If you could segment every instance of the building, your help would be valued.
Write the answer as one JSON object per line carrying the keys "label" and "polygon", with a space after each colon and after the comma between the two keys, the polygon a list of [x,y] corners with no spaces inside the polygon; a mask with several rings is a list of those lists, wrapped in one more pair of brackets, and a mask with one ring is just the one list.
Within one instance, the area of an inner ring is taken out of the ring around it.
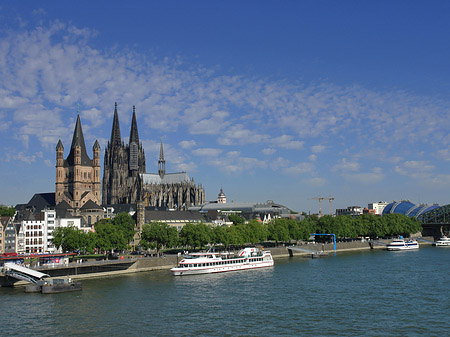
{"label": "building", "polygon": [[205,221],[204,215],[198,212],[192,211],[168,211],[154,210],[148,207],[145,211],[145,223],[147,224],[151,222],[161,222],[165,223],[169,226],[177,228],[177,230],[181,230],[183,226],[188,223],[192,223],[197,224]]}
{"label": "building", "polygon": [[238,214],[248,220],[255,219],[267,222],[274,218],[284,217],[285,218],[297,218],[299,215],[294,215],[290,209],[285,206],[275,203],[271,200],[269,200],[265,203],[242,203],[238,202],[226,203],[220,203],[216,202],[208,203],[198,206],[194,206],[189,208],[190,211],[197,211],[206,215],[208,222],[226,222],[224,216],[231,214]]}
{"label": "building", "polygon": [[91,201],[98,205],[100,204],[100,147],[97,139],[93,146],[93,159],[90,159],[87,153],[79,115],[78,114],[74,131],[70,152],[66,159],[63,159],[64,149],[62,142],[59,139],[56,149],[56,177],[55,204],[57,205],[64,201],[74,210],[78,210],[82,207],[89,201]]}
{"label": "building", "polygon": [[363,208],[359,206],[348,206],[347,208],[343,209],[336,209],[336,216],[343,215],[358,216],[363,214]]}
{"label": "building", "polygon": [[195,184],[193,179],[189,178],[186,172],[166,173],[163,146],[161,142],[157,173],[146,173],[145,155],[142,145],[139,140],[135,109],[134,105],[130,133],[129,144],[125,145],[121,138],[117,106],[116,102],[114,113],[111,137],[105,150],[102,203],[107,206],[115,204],[133,204],[142,201],[144,205],[160,209],[186,210],[190,206],[203,204],[205,197],[205,193],[202,187]]}
{"label": "building", "polygon": [[137,193],[138,185],[137,185],[139,174],[145,173],[145,154],[142,145],[139,140],[137,124],[136,120],[135,107],[133,106],[132,122],[130,131],[129,144],[125,145],[121,138],[120,128],[117,107],[117,102],[115,105],[111,138],[105,150],[104,163],[104,169],[102,189],[102,202],[104,205],[121,204],[130,204],[135,203],[138,197]]}
{"label": "building", "polygon": [[406,215],[410,217],[419,217],[424,214],[440,207],[437,205],[433,205],[419,204],[417,205],[407,200],[403,200],[401,201],[394,201],[386,205],[383,211],[382,215],[389,214],[393,214],[393,213]]}
{"label": "building", "polygon": [[[369,210],[373,210],[373,214],[378,215],[382,215],[384,209],[388,204],[387,202],[379,201],[379,202],[368,204],[368,208]],[[370,211],[369,213],[371,213]]]}
{"label": "building", "polygon": [[217,203],[226,203],[226,197],[224,193],[222,188],[221,187],[220,192],[218,196]]}

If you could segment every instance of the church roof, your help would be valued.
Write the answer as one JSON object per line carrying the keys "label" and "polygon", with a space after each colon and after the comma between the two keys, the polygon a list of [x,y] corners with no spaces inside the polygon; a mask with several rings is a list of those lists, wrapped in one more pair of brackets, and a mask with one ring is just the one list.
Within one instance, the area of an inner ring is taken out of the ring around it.
{"label": "church roof", "polygon": [[58,211],[59,210],[63,210],[72,209],[72,206],[71,206],[64,200],[62,201],[57,205],[56,205],[55,209]]}
{"label": "church roof", "polygon": [[75,156],[75,148],[79,146],[81,149],[81,166],[92,166],[92,160],[88,156],[86,150],[84,138],[81,125],[80,117],[78,114],[73,136],[70,153],[66,159],[65,163],[69,166],[73,166],[75,162],[74,158]]}
{"label": "church roof", "polygon": [[53,207],[55,204],[55,193],[37,193],[33,195],[33,196],[27,204],[16,205],[16,210],[28,209],[32,209],[39,212],[48,207]]}
{"label": "church roof", "polygon": [[88,200],[81,208],[81,210],[92,210],[96,209],[99,210],[103,210],[103,208],[91,200]]}
{"label": "church roof", "polygon": [[178,173],[171,173],[165,174],[162,179],[159,174],[149,173],[145,173],[141,174],[141,178],[142,178],[144,184],[169,184],[186,183],[190,182],[190,180],[186,172],[182,172]]}

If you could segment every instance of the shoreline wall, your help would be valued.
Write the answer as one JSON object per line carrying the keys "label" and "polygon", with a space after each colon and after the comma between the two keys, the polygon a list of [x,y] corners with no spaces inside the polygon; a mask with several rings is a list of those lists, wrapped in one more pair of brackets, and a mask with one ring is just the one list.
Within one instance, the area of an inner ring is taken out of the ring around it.
{"label": "shoreline wall", "polygon": [[[168,270],[177,265],[180,258],[176,255],[165,255],[161,257],[147,257],[131,258],[123,260],[119,260],[96,262],[87,262],[82,264],[74,263],[64,267],[52,268],[38,268],[37,270],[49,274],[51,278],[60,277],[69,277],[73,279],[82,279],[101,278],[140,272],[145,272],[159,270]],[[371,246],[368,241],[352,241],[350,242],[340,242],[336,243],[336,253],[342,252],[370,250]],[[298,245],[297,247],[304,248],[313,251],[335,252],[331,243],[325,244],[317,243],[315,244],[308,244]],[[274,259],[289,257],[289,249],[285,246],[280,247],[267,247],[264,249],[270,251]],[[11,286],[11,282],[6,282],[5,276],[0,273],[0,286]],[[311,255],[308,252],[292,251],[294,256],[300,256]],[[22,281],[14,282],[14,286],[22,286],[30,284]],[[373,244],[373,249],[385,249],[384,245]],[[419,245],[431,245],[431,242],[425,242],[421,241]],[[378,242],[386,244],[392,240],[379,240]]]}

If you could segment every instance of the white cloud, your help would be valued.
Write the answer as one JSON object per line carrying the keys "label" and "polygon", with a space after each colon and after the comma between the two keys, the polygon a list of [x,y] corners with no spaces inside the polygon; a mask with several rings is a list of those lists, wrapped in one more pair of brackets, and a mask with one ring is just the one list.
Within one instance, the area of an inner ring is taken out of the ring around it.
{"label": "white cloud", "polygon": [[265,148],[261,150],[261,154],[262,153],[266,155],[271,155],[277,152],[276,151],[274,148]]}
{"label": "white cloud", "polygon": [[291,165],[292,164],[291,161],[282,157],[278,157],[270,162],[270,167],[271,169],[276,171],[282,168],[285,168]]}
{"label": "white cloud", "polygon": [[260,134],[257,132],[247,128],[241,124],[235,124],[237,125],[230,126],[224,133],[220,135],[218,139],[218,143],[222,145],[232,145],[236,144],[241,145],[255,143],[261,143],[268,138],[266,137],[268,136]]}
{"label": "white cloud", "polygon": [[308,178],[301,181],[304,181],[302,182],[312,187],[321,187],[325,185],[327,181],[326,179],[318,177],[310,177],[312,178]]}
{"label": "white cloud", "polygon": [[15,160],[17,160],[23,162],[27,164],[30,164],[36,161],[36,157],[39,157],[36,155],[26,155],[22,152],[20,152],[13,156],[14,161]]}
{"label": "white cloud", "polygon": [[314,169],[314,165],[312,163],[304,162],[303,163],[299,163],[293,166],[284,168],[283,171],[286,173],[296,175],[301,175],[307,173],[312,173]]}
{"label": "white cloud", "polygon": [[189,141],[186,140],[179,142],[179,146],[184,149],[190,149],[196,146],[196,142],[195,140],[191,140]]}
{"label": "white cloud", "polygon": [[315,145],[311,147],[311,151],[314,153],[319,153],[323,152],[326,148],[326,146],[322,145]]}
{"label": "white cloud", "polygon": [[450,150],[448,149],[437,150],[437,157],[441,159],[446,161],[450,161]]}
{"label": "white cloud", "polygon": [[360,167],[359,163],[355,161],[347,161],[347,159],[346,158],[342,158],[340,161],[340,162],[333,166],[331,170],[334,171],[348,172],[349,171],[358,171]]}
{"label": "white cloud", "polygon": [[366,172],[352,173],[348,173],[344,174],[344,176],[348,181],[356,183],[362,185],[372,185],[380,183],[385,177],[385,175],[383,172],[382,168],[376,167],[371,170],[372,171]]}
{"label": "white cloud", "polygon": [[302,149],[304,144],[304,141],[294,140],[292,136],[288,135],[283,135],[272,139],[272,144],[277,145],[282,148],[289,149]]}
{"label": "white cloud", "polygon": [[192,154],[196,156],[209,157],[210,157],[214,158],[219,156],[222,152],[222,150],[213,148],[200,148],[192,151]]}
{"label": "white cloud", "polygon": [[400,174],[406,176],[413,178],[423,178],[421,179],[429,178],[433,172],[436,166],[428,164],[429,163],[425,161],[407,161],[402,164],[395,167],[395,171]]}

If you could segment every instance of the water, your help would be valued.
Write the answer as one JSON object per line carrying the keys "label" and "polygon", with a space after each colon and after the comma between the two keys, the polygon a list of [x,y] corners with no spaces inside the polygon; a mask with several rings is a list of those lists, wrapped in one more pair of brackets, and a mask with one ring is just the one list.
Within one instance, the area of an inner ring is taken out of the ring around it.
{"label": "water", "polygon": [[169,271],[149,272],[111,278],[83,281],[83,292],[47,295],[23,293],[23,289],[0,288],[0,327],[2,336],[68,335],[79,336],[305,336],[429,336],[448,335],[450,330],[449,316],[450,308],[448,289],[450,257],[450,249],[425,247],[417,251],[401,252],[389,252],[382,250],[338,254],[324,259],[290,258],[276,259],[274,268],[219,274],[182,277],[173,277]]}

